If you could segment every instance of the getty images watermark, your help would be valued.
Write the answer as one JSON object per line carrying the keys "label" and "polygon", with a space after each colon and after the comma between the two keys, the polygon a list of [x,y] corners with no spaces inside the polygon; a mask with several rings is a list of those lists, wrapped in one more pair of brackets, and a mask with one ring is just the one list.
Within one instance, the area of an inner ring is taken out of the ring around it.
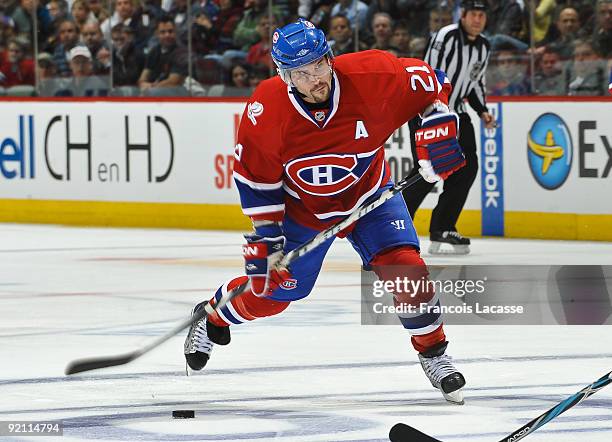
{"label": "getty images watermark", "polygon": [[428,267],[388,266],[362,272],[361,288],[362,300],[362,324],[397,324],[400,318],[414,318],[416,322],[424,315],[444,315],[444,323],[452,324],[612,324],[612,266],[434,266]]}

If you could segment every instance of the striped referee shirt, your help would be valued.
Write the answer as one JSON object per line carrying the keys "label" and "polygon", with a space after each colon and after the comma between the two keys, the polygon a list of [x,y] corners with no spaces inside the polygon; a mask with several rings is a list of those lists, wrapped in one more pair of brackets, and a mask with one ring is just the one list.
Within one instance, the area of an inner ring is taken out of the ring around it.
{"label": "striped referee shirt", "polygon": [[453,87],[449,100],[449,108],[458,113],[466,112],[464,99],[467,99],[472,108],[479,114],[487,111],[485,96],[485,71],[488,63],[490,51],[490,42],[481,34],[473,41],[469,40],[459,22],[442,28],[430,39],[424,60],[434,68],[445,72]]}

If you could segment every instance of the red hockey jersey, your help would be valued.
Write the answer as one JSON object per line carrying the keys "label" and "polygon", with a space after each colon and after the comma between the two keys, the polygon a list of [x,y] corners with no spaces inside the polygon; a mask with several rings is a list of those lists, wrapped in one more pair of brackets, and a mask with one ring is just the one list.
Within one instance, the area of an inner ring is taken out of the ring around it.
{"label": "red hockey jersey", "polygon": [[372,50],[337,57],[334,61],[330,108],[325,112],[310,112],[301,99],[277,76],[261,83],[250,98],[240,124],[235,154],[234,179],[240,194],[243,213],[255,219],[281,220],[284,213],[300,224],[320,230],[352,212],[389,180],[389,168],[384,157],[384,144],[395,130],[437,100],[447,103],[450,84],[442,73],[433,69],[421,60],[397,58],[387,52]]}

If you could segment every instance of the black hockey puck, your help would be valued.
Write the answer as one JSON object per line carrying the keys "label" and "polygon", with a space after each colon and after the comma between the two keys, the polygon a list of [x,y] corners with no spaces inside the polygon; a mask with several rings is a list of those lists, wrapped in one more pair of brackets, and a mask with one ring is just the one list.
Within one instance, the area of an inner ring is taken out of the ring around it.
{"label": "black hockey puck", "polygon": [[194,410],[174,410],[172,413],[172,417],[175,418],[179,419],[194,418],[195,414]]}

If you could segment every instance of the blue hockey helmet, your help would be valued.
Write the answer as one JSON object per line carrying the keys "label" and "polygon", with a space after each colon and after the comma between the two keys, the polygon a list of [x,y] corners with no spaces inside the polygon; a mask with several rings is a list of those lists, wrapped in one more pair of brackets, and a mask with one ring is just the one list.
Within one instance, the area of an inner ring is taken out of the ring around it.
{"label": "blue hockey helmet", "polygon": [[333,57],[332,51],[326,39],[324,32],[316,28],[311,22],[301,19],[298,21],[287,25],[274,31],[272,38],[272,43],[271,56],[277,67],[278,73],[284,81],[289,82],[287,72],[293,69],[303,66],[326,56]]}

